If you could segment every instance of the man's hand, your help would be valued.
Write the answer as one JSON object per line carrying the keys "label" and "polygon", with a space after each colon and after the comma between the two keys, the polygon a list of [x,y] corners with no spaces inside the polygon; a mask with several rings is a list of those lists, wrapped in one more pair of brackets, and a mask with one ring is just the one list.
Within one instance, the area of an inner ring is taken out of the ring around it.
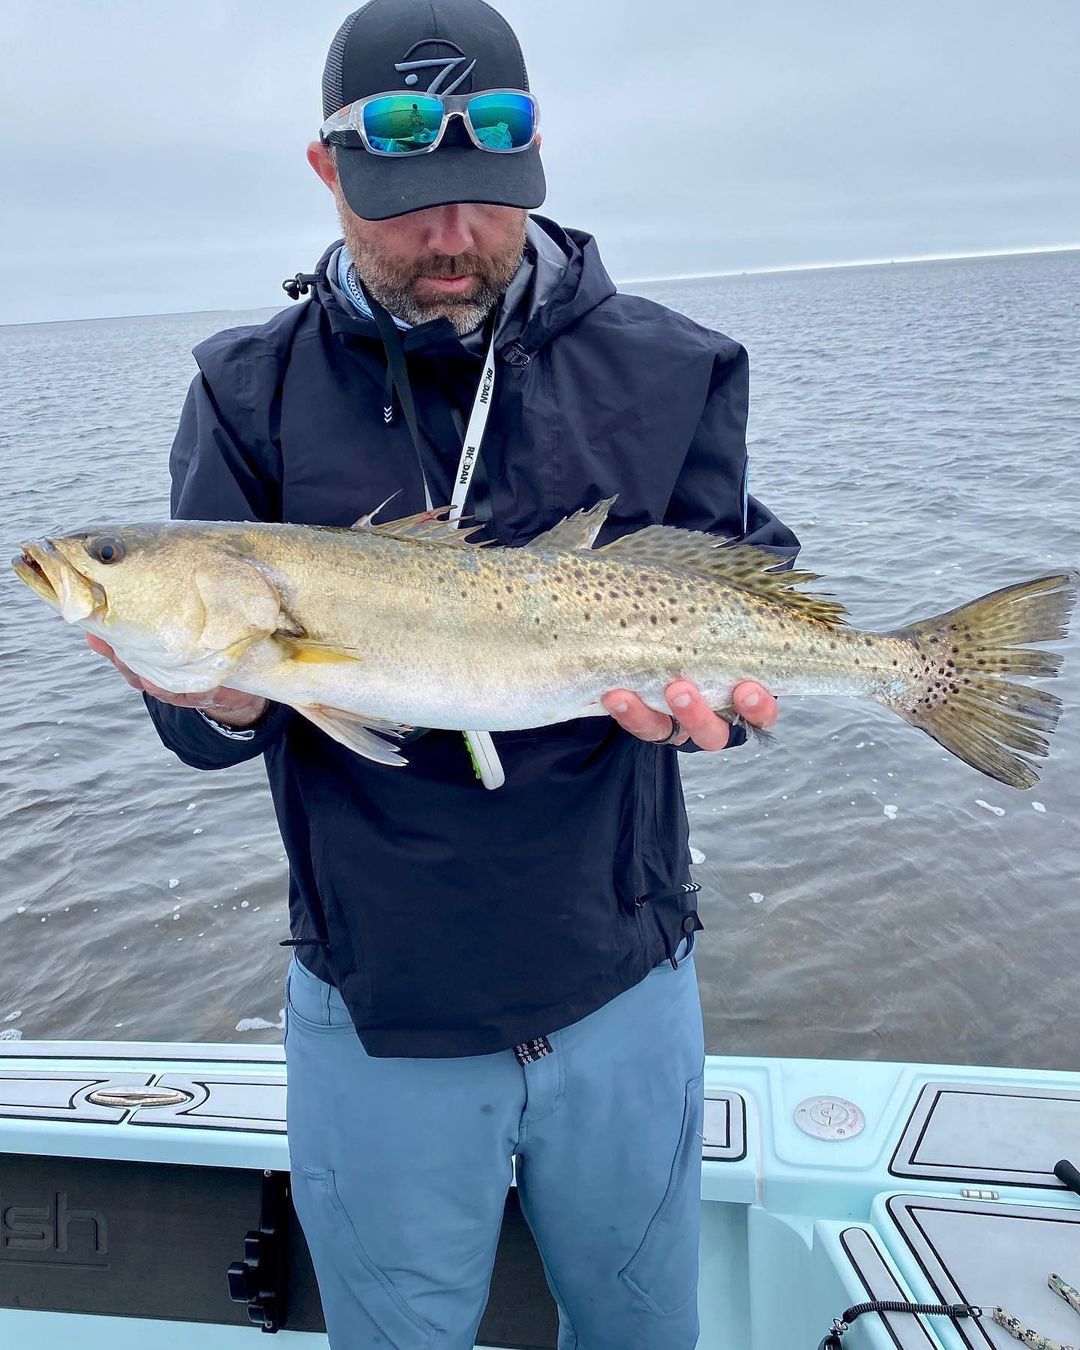
{"label": "man's hand", "polygon": [[[684,730],[672,744],[681,745],[691,740],[703,750],[720,750],[728,744],[730,725],[713,712],[694,684],[686,680],[676,680],[666,687],[665,694],[672,716],[651,709],[635,694],[626,690],[613,690],[603,696],[602,703],[619,725],[640,739],[654,742],[666,740],[672,731],[671,717],[676,718]],[[769,729],[776,724],[779,713],[777,701],[757,682],[745,681],[734,687],[733,700],[736,709],[746,722],[763,729]]]}
{"label": "man's hand", "polygon": [[178,694],[162,689],[139,676],[119,660],[111,646],[99,638],[88,634],[87,641],[92,650],[108,659],[120,672],[132,687],[153,697],[161,702],[181,707],[200,708],[216,721],[235,729],[243,729],[252,725],[262,716],[268,705],[265,698],[222,686],[197,694]]}

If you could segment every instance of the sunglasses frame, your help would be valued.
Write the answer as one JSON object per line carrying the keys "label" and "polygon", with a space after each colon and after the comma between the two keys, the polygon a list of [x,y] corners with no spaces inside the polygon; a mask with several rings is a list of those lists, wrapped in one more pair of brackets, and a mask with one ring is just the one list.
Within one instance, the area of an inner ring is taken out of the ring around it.
{"label": "sunglasses frame", "polygon": [[[386,98],[409,98],[413,91],[393,90],[374,94],[353,102],[330,116],[320,128],[320,140],[325,144],[348,144],[344,141],[332,139],[350,131],[359,135],[366,151],[381,157],[399,159],[432,152],[438,148],[453,117],[460,117],[471,142],[478,149],[496,155],[520,153],[533,147],[539,127],[539,105],[534,95],[522,89],[498,88],[475,91],[471,94],[451,95],[421,93],[415,97],[435,99],[443,106],[443,114],[439,130],[432,142],[420,148],[403,151],[386,151],[373,147],[363,126],[363,111],[371,102]],[[476,98],[500,94],[511,94],[528,99],[533,109],[533,134],[526,145],[500,149],[485,145],[479,140],[467,114],[469,103]]]}

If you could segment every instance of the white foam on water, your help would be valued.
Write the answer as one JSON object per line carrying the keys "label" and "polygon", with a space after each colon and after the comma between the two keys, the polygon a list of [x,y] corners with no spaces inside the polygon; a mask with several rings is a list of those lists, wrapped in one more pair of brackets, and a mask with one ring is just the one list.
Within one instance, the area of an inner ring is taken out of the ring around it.
{"label": "white foam on water", "polygon": [[22,1016],[22,1010],[16,1009],[5,1016],[3,1020],[6,1022],[11,1022],[16,1020]]}
{"label": "white foam on water", "polygon": [[890,820],[894,820],[897,818],[899,807],[895,804],[886,804],[883,808],[883,815]]}
{"label": "white foam on water", "polygon": [[168,883],[169,889],[174,889],[179,886],[180,882],[178,878],[171,878]]}
{"label": "white foam on water", "polygon": [[764,895],[759,892],[750,892],[749,895],[750,900],[755,904],[761,903],[764,899]]}
{"label": "white foam on water", "polygon": [[691,860],[694,864],[699,864],[705,861],[706,857],[705,853],[695,847],[691,846],[690,850]]}
{"label": "white foam on water", "polygon": [[0,1032],[0,1041],[17,1041],[22,1039],[22,1034],[21,1030],[14,1028],[6,1028]]}
{"label": "white foam on water", "polygon": [[236,1025],[235,1031],[240,1032],[276,1029],[283,1029],[285,1025],[285,1011],[283,1007],[279,1012],[279,1019],[276,1023],[268,1021],[260,1017],[242,1018]]}
{"label": "white foam on water", "polygon": [[1038,801],[1032,801],[1031,804],[1033,810],[1038,813],[1042,814],[1046,814],[1046,808],[1044,804]]}
{"label": "white foam on water", "polygon": [[975,804],[992,813],[1000,817],[1006,814],[1005,808],[993,805],[982,799],[976,799]]}

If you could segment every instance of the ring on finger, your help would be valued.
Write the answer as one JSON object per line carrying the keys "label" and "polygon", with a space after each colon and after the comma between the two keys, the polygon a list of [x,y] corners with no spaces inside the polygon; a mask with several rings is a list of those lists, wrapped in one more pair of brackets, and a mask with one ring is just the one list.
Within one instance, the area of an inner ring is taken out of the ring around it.
{"label": "ring on finger", "polygon": [[672,724],[671,729],[667,737],[652,743],[659,745],[675,745],[679,743],[680,739],[683,735],[685,729],[675,716],[668,714]]}

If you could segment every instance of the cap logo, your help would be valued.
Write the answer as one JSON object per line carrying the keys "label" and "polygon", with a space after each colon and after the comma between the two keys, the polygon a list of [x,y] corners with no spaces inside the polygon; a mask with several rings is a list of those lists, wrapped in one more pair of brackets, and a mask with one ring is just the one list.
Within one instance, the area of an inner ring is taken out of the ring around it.
{"label": "cap logo", "polygon": [[[443,93],[448,94],[454,93],[470,76],[476,63],[476,58],[470,60],[455,43],[442,38],[421,40],[408,49],[403,59],[395,64],[395,71],[405,75],[405,84],[411,87],[419,83],[419,71],[437,71],[425,92],[429,94]],[[458,56],[415,59],[410,59],[418,49],[429,45],[452,49]],[[451,76],[455,77],[449,85],[443,85]]]}

